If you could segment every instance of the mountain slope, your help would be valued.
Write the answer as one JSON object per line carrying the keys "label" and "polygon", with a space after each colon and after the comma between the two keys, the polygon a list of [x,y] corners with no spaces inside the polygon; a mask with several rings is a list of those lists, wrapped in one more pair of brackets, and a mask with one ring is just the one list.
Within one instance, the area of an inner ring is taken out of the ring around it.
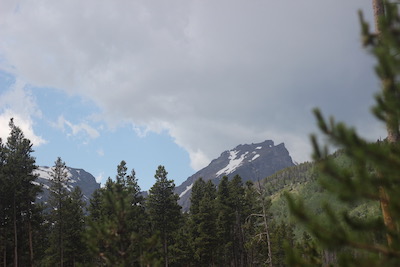
{"label": "mountain slope", "polygon": [[[81,188],[83,195],[83,199],[87,204],[92,194],[96,189],[100,188],[100,184],[96,182],[96,180],[94,176],[82,169],[79,169],[68,167],[67,168],[68,177],[70,180],[67,187],[68,191],[72,191],[74,187],[78,186]],[[39,194],[37,198],[41,201],[46,202],[48,201],[51,175],[52,169],[53,168],[45,166],[41,166],[33,172],[39,176],[35,183],[39,184],[43,187],[43,192]]]}
{"label": "mountain slope", "polygon": [[[333,180],[326,177],[321,173],[315,162],[306,162],[295,166],[286,168],[266,178],[261,182],[265,191],[265,195],[271,197],[271,204],[270,211],[275,222],[293,223],[295,233],[298,238],[302,238],[302,232],[307,229],[291,217],[287,201],[284,192],[288,192],[294,197],[299,197],[304,203],[304,207],[307,211],[320,219],[322,223],[329,221],[325,211],[324,203],[329,203],[332,210],[339,214],[342,211],[347,210],[349,215],[361,218],[367,218],[379,217],[380,211],[379,201],[358,201],[351,204],[340,199],[322,186],[321,183],[328,184]],[[330,156],[338,166],[351,168],[352,163],[341,151],[337,151]]]}
{"label": "mountain slope", "polygon": [[179,203],[182,206],[184,211],[189,210],[190,202],[191,189],[195,181],[201,177],[206,181],[211,180],[217,185],[223,176],[228,176],[229,179],[237,175],[241,175],[243,181],[251,180],[254,181],[260,180],[275,173],[280,170],[290,166],[295,166],[288,152],[283,143],[279,144],[275,146],[273,141],[267,140],[261,143],[240,145],[230,150],[224,152],[216,159],[215,159],[206,167],[197,172],[180,185],[176,187],[175,192],[180,196]]}

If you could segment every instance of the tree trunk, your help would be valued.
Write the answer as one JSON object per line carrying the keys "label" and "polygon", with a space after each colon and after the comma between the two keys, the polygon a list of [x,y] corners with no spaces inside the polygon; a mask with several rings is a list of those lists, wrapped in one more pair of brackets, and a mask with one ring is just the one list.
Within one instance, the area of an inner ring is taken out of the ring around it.
{"label": "tree trunk", "polygon": [[269,263],[270,267],[273,267],[272,259],[272,255],[270,239],[268,224],[267,219],[266,210],[265,205],[263,200],[262,203],[263,201],[262,207],[263,205],[263,216],[265,229],[266,233],[268,248],[268,253]]}
{"label": "tree trunk", "polygon": [[[390,200],[385,189],[381,186],[379,188],[380,204],[382,212],[384,223],[386,227],[390,232],[394,232],[395,230],[395,224],[392,217],[389,207],[389,202]],[[390,233],[386,235],[388,245],[391,247],[393,242],[393,240],[391,235]]]}
{"label": "tree trunk", "polygon": [[374,14],[375,30],[376,34],[379,36],[381,31],[379,23],[379,18],[385,14],[383,2],[383,0],[373,0],[373,10]]}
{"label": "tree trunk", "polygon": [[59,227],[59,243],[60,261],[60,267],[63,267],[63,232],[62,234],[63,228],[63,224],[62,211],[63,205],[62,207],[61,191],[59,190],[58,209],[58,217],[59,223],[58,221]]}
{"label": "tree trunk", "polygon": [[3,266],[6,267],[7,267],[7,257],[6,259],[7,255],[7,253],[6,246],[3,253],[4,258],[3,259]]}
{"label": "tree trunk", "polygon": [[29,244],[30,260],[31,267],[34,267],[34,259],[33,248],[33,244],[32,231],[31,218],[29,218],[28,223],[28,230]]}
{"label": "tree trunk", "polygon": [[273,267],[272,256],[271,246],[270,239],[268,223],[267,218],[267,211],[266,209],[264,200],[262,199],[263,197],[261,186],[260,182],[258,179],[258,184],[260,192],[262,207],[263,212],[263,216],[265,231],[267,239],[268,250],[268,254],[269,266],[272,267]]}
{"label": "tree trunk", "polygon": [[[387,134],[388,134],[387,139],[389,143],[398,143],[400,140],[400,136],[398,119],[396,116],[390,115],[387,120],[386,122]],[[385,7],[383,1],[384,0],[373,0],[373,8],[374,16],[375,28],[375,32],[378,38],[378,40],[381,39],[381,32],[382,30],[379,22],[382,17],[385,16]],[[385,85],[389,83],[388,82],[384,80],[381,81],[383,89],[384,90],[391,90]]]}
{"label": "tree trunk", "polygon": [[164,255],[165,267],[168,267],[168,258],[167,243],[167,239],[164,233]]}
{"label": "tree trunk", "polygon": [[13,217],[14,235],[14,267],[18,267],[18,242],[17,237],[18,239],[17,231],[17,227],[16,210],[16,198],[15,193],[14,191],[13,200]]}
{"label": "tree trunk", "polygon": [[[380,204],[382,212],[383,219],[385,225],[389,231],[395,231],[395,226],[389,207],[390,199],[385,189],[381,185],[379,188]],[[392,144],[400,142],[400,136],[398,120],[397,116],[390,115],[387,119],[386,125],[387,131],[387,141]],[[385,8],[382,0],[373,0],[373,7],[375,27],[375,32],[379,40],[381,37],[381,27],[379,22],[381,17],[385,15]],[[387,233],[387,242],[390,248],[393,242],[391,235]],[[386,84],[385,80],[381,80],[383,90],[390,90],[384,85]],[[382,178],[382,174],[378,173],[378,177]]]}

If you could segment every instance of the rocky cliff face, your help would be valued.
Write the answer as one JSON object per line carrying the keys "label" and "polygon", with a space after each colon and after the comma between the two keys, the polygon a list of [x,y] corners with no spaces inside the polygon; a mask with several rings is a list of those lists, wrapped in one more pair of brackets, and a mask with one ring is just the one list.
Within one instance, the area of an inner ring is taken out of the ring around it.
{"label": "rocky cliff face", "polygon": [[[90,198],[92,194],[96,189],[100,188],[100,184],[96,182],[96,180],[94,176],[82,169],[78,169],[69,167],[67,167],[67,171],[69,180],[67,187],[68,191],[72,191],[74,187],[78,186],[81,188],[83,195],[83,200],[88,203]],[[43,187],[43,192],[38,195],[38,201],[48,202],[50,183],[52,168],[45,166],[40,166],[34,173],[39,175],[35,183],[39,184]]]}
{"label": "rocky cliff face", "polygon": [[248,180],[257,181],[258,179],[262,179],[284,168],[294,165],[288,151],[282,143],[275,146],[273,141],[268,140],[261,143],[240,145],[230,150],[223,152],[218,158],[213,160],[209,165],[188,178],[186,181],[179,186],[177,186],[175,191],[180,197],[179,203],[183,208],[184,212],[188,210],[190,205],[190,201],[191,189],[195,181],[201,177],[205,180],[211,180],[216,184],[218,184],[220,179],[224,176],[231,178],[238,174],[241,176],[244,182]]}

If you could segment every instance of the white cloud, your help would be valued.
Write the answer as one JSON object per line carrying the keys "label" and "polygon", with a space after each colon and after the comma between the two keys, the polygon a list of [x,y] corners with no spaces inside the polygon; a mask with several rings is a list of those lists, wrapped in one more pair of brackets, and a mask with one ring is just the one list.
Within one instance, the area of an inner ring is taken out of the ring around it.
{"label": "white cloud", "polygon": [[101,184],[102,182],[104,185],[104,181],[105,177],[103,172],[99,173],[96,177],[95,176],[96,182]]}
{"label": "white cloud", "polygon": [[[82,122],[78,124],[74,124],[67,120],[62,116],[59,116],[57,121],[58,122],[54,124],[55,127],[67,132],[69,136],[79,136],[77,135],[82,134],[85,136],[91,138],[89,139],[94,139],[100,136],[100,134],[97,130],[86,123]],[[66,125],[69,129],[69,131],[65,129]]]}
{"label": "white cloud", "polygon": [[33,128],[34,124],[33,118],[35,117],[40,118],[42,115],[40,110],[37,106],[34,98],[24,82],[18,80],[13,84],[11,84],[8,88],[4,88],[5,90],[0,96],[0,136],[5,142],[10,133],[10,130],[8,126],[10,119],[14,117],[14,122],[16,126],[20,127],[24,134],[32,143],[36,147],[46,143],[47,141],[43,137],[36,135]]}
{"label": "white cloud", "polygon": [[32,142],[33,146],[39,146],[48,142],[40,136],[35,134],[33,128],[33,122],[30,118],[21,116],[21,115],[14,112],[10,110],[5,110],[0,115],[0,138],[2,138],[3,142],[6,142],[8,135],[9,137],[10,131],[8,125],[11,118],[14,118],[14,124],[20,128],[24,134],[24,136]]}
{"label": "white cloud", "polygon": [[190,160],[191,162],[191,166],[194,170],[198,170],[206,166],[210,163],[210,158],[205,155],[205,153],[199,149],[196,151],[189,151]]}
{"label": "white cloud", "polygon": [[[310,152],[302,150],[309,146],[308,134],[315,124],[309,108],[317,106],[341,119],[366,125],[370,121],[366,117],[377,83],[372,70],[372,61],[360,47],[357,11],[360,7],[366,11],[367,18],[371,16],[371,4],[363,0],[335,0],[273,1],[193,1],[180,0],[164,2],[141,1],[53,0],[36,1],[32,0],[20,1],[8,0],[1,14],[0,25],[0,66],[38,86],[47,86],[82,95],[95,101],[104,111],[104,118],[113,125],[127,121],[134,124],[138,133],[145,134],[149,130],[159,132],[166,129],[177,143],[189,152],[193,167],[197,170],[222,151],[240,143],[275,139],[275,143],[284,142],[298,161],[308,160]],[[71,123],[65,120],[61,124],[70,128],[71,134],[84,133],[94,139],[99,133],[88,125]]]}

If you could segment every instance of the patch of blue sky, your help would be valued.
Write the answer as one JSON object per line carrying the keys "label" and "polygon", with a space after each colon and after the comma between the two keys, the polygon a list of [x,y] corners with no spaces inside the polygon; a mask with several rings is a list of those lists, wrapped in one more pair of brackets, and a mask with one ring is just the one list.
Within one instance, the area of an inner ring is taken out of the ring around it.
{"label": "patch of blue sky", "polygon": [[15,77],[9,73],[5,72],[0,70],[0,93],[2,93],[12,86],[15,82]]}
{"label": "patch of blue sky", "polygon": [[154,175],[158,165],[164,165],[169,173],[169,178],[174,179],[177,186],[194,172],[190,165],[189,155],[184,149],[175,144],[174,140],[165,131],[160,133],[149,132],[144,136],[139,136],[131,124],[126,123],[111,129],[106,126],[105,122],[91,119],[102,112],[95,104],[78,96],[68,95],[62,91],[49,88],[30,88],[42,113],[41,119],[36,119],[34,127],[36,133],[44,138],[47,143],[35,148],[35,156],[38,165],[51,166],[59,155],[69,167],[82,168],[91,173],[103,184],[108,177],[114,178],[116,174],[116,169],[121,160],[126,160],[129,170],[134,168],[142,190],[148,190],[155,182]]}
{"label": "patch of blue sky", "polygon": [[[93,141],[94,145],[97,145],[96,151],[97,153],[96,157],[98,161],[103,162],[100,166],[104,166],[103,175],[108,175],[103,177],[105,180],[108,176],[115,177],[117,166],[121,160],[126,160],[129,171],[134,168],[142,190],[147,190],[155,183],[154,175],[158,165],[164,165],[168,173],[169,179],[173,179],[176,185],[180,185],[186,178],[193,174],[194,170],[190,168],[189,155],[185,150],[175,144],[172,138],[166,132],[158,133],[149,132],[146,136],[140,137],[133,131],[131,126],[120,127],[116,132],[107,131],[99,138]],[[120,142],[109,142],[112,137]]]}
{"label": "patch of blue sky", "polygon": [[101,111],[93,102],[76,95],[69,95],[60,90],[55,89],[51,88],[38,88],[36,87],[31,89],[36,97],[37,103],[41,110],[48,120],[56,122],[60,116],[63,116],[66,120],[70,120],[75,123],[79,121],[86,120],[91,116]]}

